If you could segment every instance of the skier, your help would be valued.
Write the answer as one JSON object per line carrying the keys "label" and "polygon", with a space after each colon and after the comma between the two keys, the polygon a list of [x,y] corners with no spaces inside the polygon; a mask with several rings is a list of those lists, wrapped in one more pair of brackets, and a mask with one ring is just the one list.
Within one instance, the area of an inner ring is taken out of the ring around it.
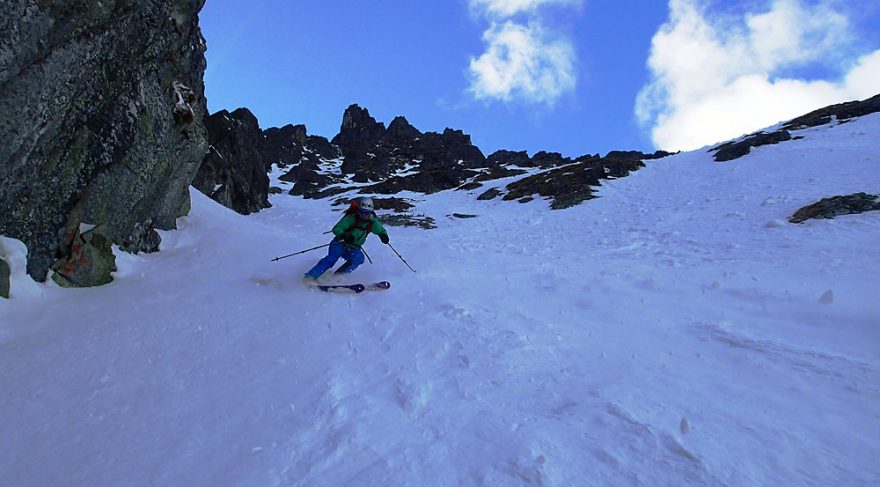
{"label": "skier", "polygon": [[335,264],[340,257],[347,261],[340,268],[336,270],[334,274],[346,274],[350,273],[363,263],[365,258],[361,248],[370,232],[375,233],[379,237],[383,244],[389,244],[389,236],[374,211],[374,206],[371,198],[365,197],[353,202],[340,221],[331,229],[335,237],[330,243],[327,256],[323,258],[310,270],[303,277],[308,282],[314,282]]}

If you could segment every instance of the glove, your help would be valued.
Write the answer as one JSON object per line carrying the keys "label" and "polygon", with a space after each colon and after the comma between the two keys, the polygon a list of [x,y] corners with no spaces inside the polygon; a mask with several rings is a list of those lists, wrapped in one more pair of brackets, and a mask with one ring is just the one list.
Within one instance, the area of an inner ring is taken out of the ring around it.
{"label": "glove", "polygon": [[389,236],[386,234],[380,234],[379,237],[382,243],[384,244],[388,244],[390,239],[389,240]]}

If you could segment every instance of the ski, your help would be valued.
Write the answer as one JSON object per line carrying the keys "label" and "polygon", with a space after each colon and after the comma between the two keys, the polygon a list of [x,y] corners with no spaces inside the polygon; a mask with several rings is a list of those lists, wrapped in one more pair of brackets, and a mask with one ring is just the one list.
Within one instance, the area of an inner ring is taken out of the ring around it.
{"label": "ski", "polygon": [[386,281],[379,281],[372,283],[364,284],[365,289],[374,291],[379,290],[388,290],[391,286],[390,282]]}
{"label": "ski", "polygon": [[359,293],[363,292],[367,288],[362,284],[351,284],[349,285],[316,285],[315,287],[325,292],[344,292]]}
{"label": "ski", "polygon": [[357,283],[353,284],[328,284],[308,283],[308,285],[325,292],[359,293],[360,293],[366,290],[376,291],[389,289],[391,285],[389,281],[380,281],[366,284]]}

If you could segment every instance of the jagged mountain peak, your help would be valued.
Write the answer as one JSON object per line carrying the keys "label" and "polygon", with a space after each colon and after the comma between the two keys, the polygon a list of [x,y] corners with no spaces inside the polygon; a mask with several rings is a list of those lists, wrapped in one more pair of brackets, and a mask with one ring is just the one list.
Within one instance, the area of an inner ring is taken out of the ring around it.
{"label": "jagged mountain peak", "polygon": [[360,137],[377,137],[384,134],[385,128],[383,123],[377,122],[375,118],[371,116],[368,110],[356,104],[352,104],[344,112],[339,134],[336,137],[346,139],[353,136]]}
{"label": "jagged mountain peak", "polygon": [[388,128],[387,133],[388,137],[399,140],[411,140],[419,137],[423,134],[412,125],[408,121],[404,116],[398,116],[393,119]]}

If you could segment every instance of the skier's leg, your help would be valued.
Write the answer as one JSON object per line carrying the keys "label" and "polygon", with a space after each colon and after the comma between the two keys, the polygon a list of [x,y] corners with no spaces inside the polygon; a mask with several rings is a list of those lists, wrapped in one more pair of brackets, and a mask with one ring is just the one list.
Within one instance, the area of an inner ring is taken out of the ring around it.
{"label": "skier's leg", "polygon": [[353,271],[365,261],[364,253],[359,249],[347,249],[346,247],[345,253],[341,256],[347,261],[336,273],[341,274],[347,274]]}
{"label": "skier's leg", "polygon": [[318,261],[318,263],[310,270],[306,273],[304,277],[310,279],[317,279],[335,264],[336,261],[342,256],[346,249],[344,245],[340,242],[332,242],[329,247],[327,256]]}

